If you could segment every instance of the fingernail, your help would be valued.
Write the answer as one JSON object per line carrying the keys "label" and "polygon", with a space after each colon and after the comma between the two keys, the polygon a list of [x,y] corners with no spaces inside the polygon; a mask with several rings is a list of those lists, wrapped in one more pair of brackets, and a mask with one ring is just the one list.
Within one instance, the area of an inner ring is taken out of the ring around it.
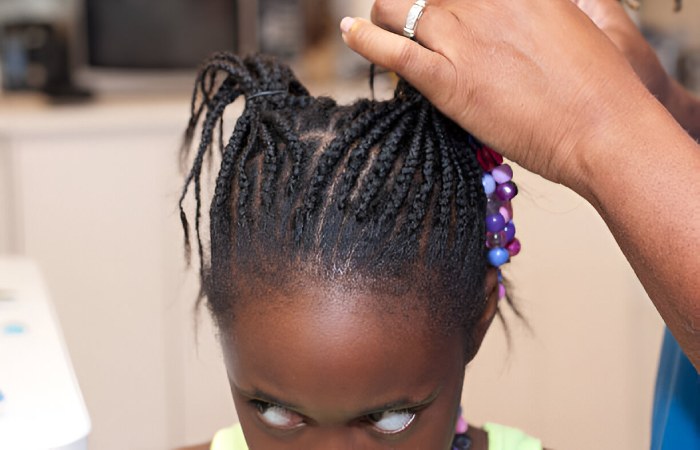
{"label": "fingernail", "polygon": [[350,17],[346,17],[342,19],[340,23],[340,27],[343,33],[349,33],[351,29],[356,20],[354,18]]}

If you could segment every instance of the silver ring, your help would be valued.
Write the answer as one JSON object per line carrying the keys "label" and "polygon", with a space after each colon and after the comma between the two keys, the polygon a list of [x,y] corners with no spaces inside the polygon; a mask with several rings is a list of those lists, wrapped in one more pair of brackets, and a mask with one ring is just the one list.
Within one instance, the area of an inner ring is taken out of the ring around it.
{"label": "silver ring", "polygon": [[415,37],[415,33],[419,19],[422,17],[424,10],[427,4],[426,0],[416,0],[409,11],[407,17],[404,29],[403,30],[403,35],[411,40]]}

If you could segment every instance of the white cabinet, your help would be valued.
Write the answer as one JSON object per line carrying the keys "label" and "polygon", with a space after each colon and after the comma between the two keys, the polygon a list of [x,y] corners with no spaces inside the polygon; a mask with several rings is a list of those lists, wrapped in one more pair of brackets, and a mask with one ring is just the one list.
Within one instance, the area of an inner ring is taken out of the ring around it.
{"label": "white cabinet", "polygon": [[93,423],[90,448],[100,450],[156,450],[208,439],[215,429],[235,420],[225,375],[209,326],[201,325],[198,337],[202,347],[197,347],[192,311],[196,292],[195,277],[185,272],[176,204],[182,179],[178,171],[177,152],[189,109],[187,98],[101,102],[84,106],[49,107],[35,104],[5,104],[0,107],[0,163],[0,245],[35,259],[44,273],[59,316]]}

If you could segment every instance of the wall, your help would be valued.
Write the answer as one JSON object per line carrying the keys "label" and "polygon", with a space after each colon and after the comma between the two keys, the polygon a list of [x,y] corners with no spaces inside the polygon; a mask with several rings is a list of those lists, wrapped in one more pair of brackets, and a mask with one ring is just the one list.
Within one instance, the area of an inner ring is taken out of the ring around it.
{"label": "wall", "polygon": [[12,245],[16,240],[14,233],[13,223],[11,216],[14,210],[12,189],[11,154],[8,143],[0,137],[0,253],[9,253],[15,250]]}

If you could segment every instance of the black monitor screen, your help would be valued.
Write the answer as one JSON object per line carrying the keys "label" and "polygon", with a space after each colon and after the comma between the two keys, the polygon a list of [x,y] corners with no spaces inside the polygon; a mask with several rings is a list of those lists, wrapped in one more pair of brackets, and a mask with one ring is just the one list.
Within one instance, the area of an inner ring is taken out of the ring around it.
{"label": "black monitor screen", "polygon": [[228,50],[235,51],[237,47],[237,19],[236,0],[86,0],[89,64],[98,67],[155,69],[166,68],[194,68],[213,51]]}

